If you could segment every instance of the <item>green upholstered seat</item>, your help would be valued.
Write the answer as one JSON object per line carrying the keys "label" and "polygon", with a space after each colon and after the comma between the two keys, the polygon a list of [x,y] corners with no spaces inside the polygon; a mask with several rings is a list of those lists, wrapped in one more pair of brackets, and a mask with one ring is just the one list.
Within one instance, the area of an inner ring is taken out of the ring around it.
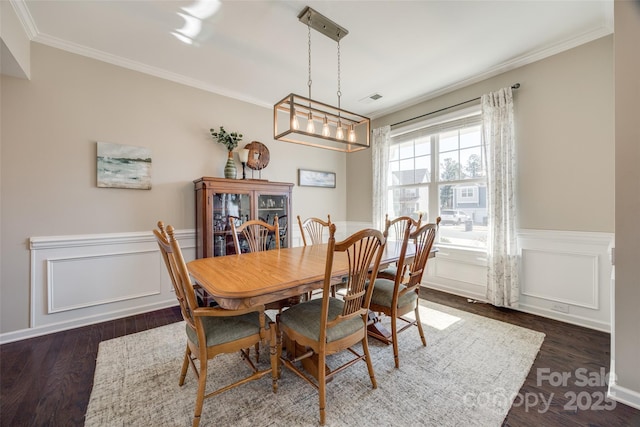
{"label": "green upholstered seat", "polygon": [[394,265],[386,268],[378,272],[378,275],[382,275],[387,276],[390,278],[395,278],[395,277],[397,273],[397,267],[398,266]]}
{"label": "green upholstered seat", "polygon": [[[372,294],[371,305],[378,305],[391,308],[393,299],[394,281],[377,278],[374,283],[374,289]],[[418,299],[418,295],[413,291],[399,297],[398,307],[404,307],[413,303]],[[406,288],[402,283],[399,287],[399,293]]]}
{"label": "green upholstered seat", "polygon": [[[206,346],[208,347],[234,341],[259,333],[260,329],[259,312],[252,312],[243,315],[230,317],[201,317],[207,341]],[[187,336],[193,343],[198,343],[197,333],[187,324],[186,329]],[[267,326],[272,320],[265,313]]]}
{"label": "green upholstered seat", "polygon": [[[320,324],[322,304],[322,299],[320,298],[296,305],[281,313],[279,319],[280,323],[313,340],[319,340],[320,332]],[[355,317],[342,322],[327,330],[327,342],[332,342],[350,335],[363,328],[363,322],[361,317]],[[328,322],[332,321],[342,313],[344,301],[332,297],[329,299]]]}

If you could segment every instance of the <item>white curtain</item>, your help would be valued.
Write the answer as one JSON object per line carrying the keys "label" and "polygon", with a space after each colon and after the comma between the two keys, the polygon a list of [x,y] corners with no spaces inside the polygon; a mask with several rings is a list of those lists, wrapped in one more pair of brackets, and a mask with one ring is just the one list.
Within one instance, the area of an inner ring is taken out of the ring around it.
{"label": "white curtain", "polygon": [[373,185],[372,216],[373,226],[379,229],[384,229],[384,220],[387,208],[387,174],[390,139],[390,126],[373,129],[372,154]]}
{"label": "white curtain", "polygon": [[510,87],[481,96],[483,127],[483,145],[487,170],[487,197],[489,224],[488,237],[488,269],[487,300],[493,305],[507,307],[517,307],[519,298],[519,250],[517,246],[516,225],[516,202],[515,197],[516,175],[515,171],[516,163],[512,91]]}

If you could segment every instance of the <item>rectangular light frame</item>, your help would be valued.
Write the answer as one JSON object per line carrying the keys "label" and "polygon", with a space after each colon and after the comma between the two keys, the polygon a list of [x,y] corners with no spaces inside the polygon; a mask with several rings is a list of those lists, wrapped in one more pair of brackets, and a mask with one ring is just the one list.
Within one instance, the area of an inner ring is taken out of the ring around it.
{"label": "rectangular light frame", "polygon": [[[274,105],[274,139],[299,144],[349,153],[366,149],[370,147],[370,118],[341,109],[295,94],[291,93]],[[306,124],[310,112],[315,123],[316,133],[310,133],[306,131]],[[322,136],[322,127],[325,116],[331,128],[331,136]],[[338,120],[340,121],[344,130],[344,140],[335,138]],[[355,143],[348,140],[349,126],[353,126],[356,138]],[[299,129],[292,128],[294,113],[300,123]]]}

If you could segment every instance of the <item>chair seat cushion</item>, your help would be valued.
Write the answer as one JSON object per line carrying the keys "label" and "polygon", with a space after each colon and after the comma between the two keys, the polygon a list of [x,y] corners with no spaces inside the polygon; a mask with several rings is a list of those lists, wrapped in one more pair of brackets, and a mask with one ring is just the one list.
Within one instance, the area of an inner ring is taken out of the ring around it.
{"label": "chair seat cushion", "polygon": [[[320,321],[322,306],[322,298],[318,298],[294,306],[282,312],[279,317],[279,322],[289,328],[294,330],[310,339],[318,341],[320,334]],[[358,316],[341,322],[327,330],[326,342],[331,342],[353,334],[365,327],[362,317]],[[330,321],[342,314],[344,304],[343,300],[331,297],[329,300],[328,319]]]}
{"label": "chair seat cushion", "polygon": [[395,277],[397,273],[397,265],[393,265],[379,271],[378,274],[379,276],[382,275],[386,277],[392,278],[396,278]]}
{"label": "chair seat cushion", "polygon": [[[227,343],[259,333],[260,329],[259,312],[251,312],[246,314],[232,317],[201,317],[207,342],[207,346],[217,345]],[[187,325],[186,332],[189,340],[195,343],[198,343],[197,333]],[[265,314],[267,328],[270,320]]]}
{"label": "chair seat cushion", "polygon": [[[371,304],[392,308],[394,285],[394,281],[377,278],[374,283],[374,288],[372,295]],[[398,299],[398,307],[404,307],[411,304],[415,304],[415,302],[418,298],[418,295],[414,292],[409,292]],[[404,285],[400,284],[399,288],[399,292],[405,289]]]}

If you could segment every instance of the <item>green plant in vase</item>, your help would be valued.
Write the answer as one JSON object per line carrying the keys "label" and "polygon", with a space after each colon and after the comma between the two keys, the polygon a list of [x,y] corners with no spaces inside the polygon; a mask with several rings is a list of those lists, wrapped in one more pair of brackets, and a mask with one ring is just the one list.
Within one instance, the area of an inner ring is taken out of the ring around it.
{"label": "green plant in vase", "polygon": [[233,157],[233,150],[237,147],[243,136],[241,133],[235,132],[228,133],[221,125],[218,131],[212,128],[210,130],[212,137],[219,143],[223,144],[226,148],[228,152],[228,157],[224,172],[227,179],[235,179],[237,175],[237,171]]}

